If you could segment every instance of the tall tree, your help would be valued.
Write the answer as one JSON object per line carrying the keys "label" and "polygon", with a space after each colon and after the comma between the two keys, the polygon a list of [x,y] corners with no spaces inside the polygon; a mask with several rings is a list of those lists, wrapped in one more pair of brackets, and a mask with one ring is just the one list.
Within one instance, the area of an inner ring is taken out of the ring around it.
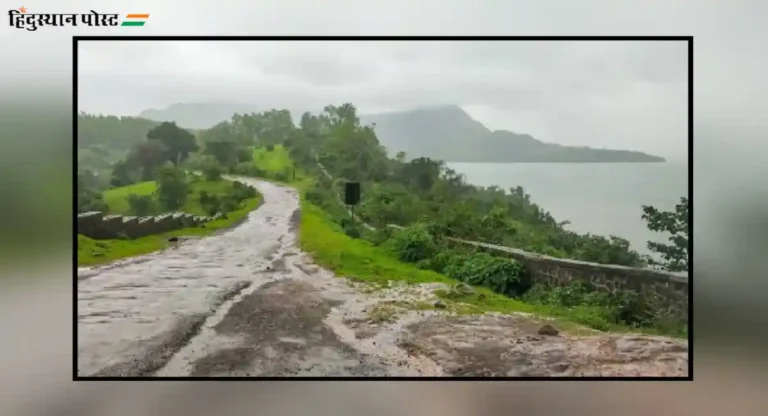
{"label": "tall tree", "polygon": [[194,135],[186,130],[177,126],[175,122],[164,122],[150,130],[147,134],[147,138],[151,141],[158,141],[163,144],[166,148],[165,152],[167,160],[177,166],[179,163],[187,158],[189,154],[199,149],[198,148]]}

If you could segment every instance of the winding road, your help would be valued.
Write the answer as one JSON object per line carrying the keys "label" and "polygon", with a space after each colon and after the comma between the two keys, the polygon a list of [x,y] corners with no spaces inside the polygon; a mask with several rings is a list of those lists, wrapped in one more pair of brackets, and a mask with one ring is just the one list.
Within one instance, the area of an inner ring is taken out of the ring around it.
{"label": "winding road", "polygon": [[439,285],[394,286],[376,293],[318,267],[295,246],[300,215],[298,195],[290,188],[251,178],[235,178],[260,190],[265,202],[239,226],[208,238],[184,240],[168,250],[99,267],[78,270],[78,331],[77,370],[79,376],[417,376],[469,375],[486,376],[608,375],[685,376],[687,372],[687,344],[678,340],[629,334],[537,335],[540,322],[523,315],[457,316],[441,311],[399,306],[432,303]]}

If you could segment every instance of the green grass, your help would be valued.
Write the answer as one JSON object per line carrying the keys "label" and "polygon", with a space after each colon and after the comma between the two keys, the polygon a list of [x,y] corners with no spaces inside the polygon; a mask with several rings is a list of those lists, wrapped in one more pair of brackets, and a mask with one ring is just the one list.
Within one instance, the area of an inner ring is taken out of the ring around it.
{"label": "green grass", "polygon": [[[248,214],[259,206],[264,199],[259,195],[243,202],[242,208],[228,213],[226,219],[220,219],[206,223],[204,227],[192,227],[144,237],[132,240],[124,239],[95,240],[82,235],[78,235],[78,266],[89,266],[108,263],[125,258],[145,254],[164,249],[169,246],[168,238],[174,236],[207,236],[217,231],[232,227],[245,218]],[[110,204],[111,212],[122,214],[128,211],[126,195],[139,192],[145,192],[141,195],[148,195],[154,192],[154,182],[144,182],[139,184],[110,190],[104,194],[107,201],[107,193],[117,208],[126,210],[118,211]],[[210,193],[223,193],[226,186],[231,186],[231,182],[221,180],[213,182],[205,181],[198,182],[191,184],[194,191],[187,203],[182,210],[196,215],[206,215],[197,201],[197,194],[204,189]]]}
{"label": "green grass", "polygon": [[[152,195],[157,189],[157,184],[153,181],[148,181],[127,186],[108,190],[103,193],[104,201],[108,205],[110,214],[121,215],[131,215],[128,199],[129,195],[134,194],[142,196],[147,195]],[[201,192],[205,191],[212,195],[222,196],[226,194],[228,189],[232,188],[232,182],[224,180],[210,181],[196,181],[190,183],[190,192],[187,198],[187,202],[179,211],[185,212],[196,215],[209,215],[199,203],[199,196]],[[155,197],[155,203],[158,204],[157,198]]]}
{"label": "green grass", "polygon": [[153,194],[157,189],[157,184],[153,181],[149,181],[112,189],[103,192],[103,197],[104,201],[108,206],[111,214],[126,214],[129,212],[128,195],[135,194],[141,196]]}

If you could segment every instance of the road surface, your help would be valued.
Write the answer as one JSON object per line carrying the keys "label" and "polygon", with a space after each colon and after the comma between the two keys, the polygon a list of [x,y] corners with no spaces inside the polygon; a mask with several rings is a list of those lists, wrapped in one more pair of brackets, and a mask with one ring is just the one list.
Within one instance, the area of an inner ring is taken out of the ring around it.
{"label": "road surface", "polygon": [[608,334],[538,335],[541,322],[522,315],[455,316],[445,311],[413,307],[431,304],[440,285],[397,285],[374,292],[362,285],[350,283],[313,264],[311,258],[296,247],[297,229],[300,216],[298,196],[293,189],[250,178],[237,179],[258,189],[264,197],[264,204],[234,229],[209,237],[184,241],[164,251],[78,272],[78,375],[83,376],[557,376],[602,376],[685,376],[687,372],[687,343],[660,337]]}

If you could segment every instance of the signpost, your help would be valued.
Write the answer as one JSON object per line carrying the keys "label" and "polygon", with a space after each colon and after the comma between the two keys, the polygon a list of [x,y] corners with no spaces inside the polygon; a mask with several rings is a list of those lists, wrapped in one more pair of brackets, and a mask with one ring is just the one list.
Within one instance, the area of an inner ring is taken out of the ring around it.
{"label": "signpost", "polygon": [[354,215],[354,206],[359,203],[360,199],[360,182],[347,182],[345,185],[345,204],[349,206],[350,214],[354,225],[355,216]]}

